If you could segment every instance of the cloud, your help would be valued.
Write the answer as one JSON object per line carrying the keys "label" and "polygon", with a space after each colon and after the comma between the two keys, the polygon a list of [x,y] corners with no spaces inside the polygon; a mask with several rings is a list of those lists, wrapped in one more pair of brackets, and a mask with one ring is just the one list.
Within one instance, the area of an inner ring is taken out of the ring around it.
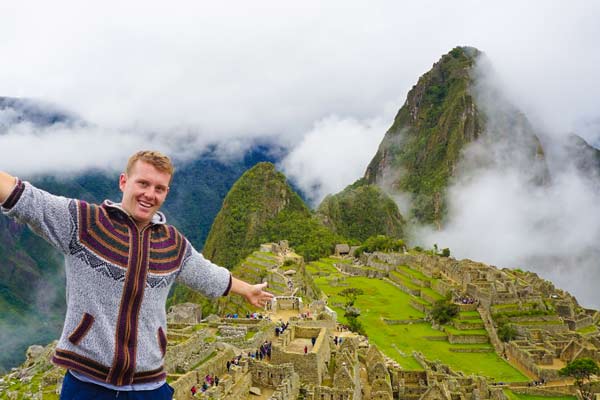
{"label": "cloud", "polygon": [[281,165],[283,172],[305,192],[309,195],[309,201],[316,207],[327,194],[339,192],[350,183],[359,178],[364,174],[365,167],[377,150],[381,137],[381,133],[386,127],[387,119],[364,120],[360,121],[352,118],[341,118],[337,116],[331,116],[317,122],[313,128],[305,135],[300,143],[292,149]]}
{"label": "cloud", "polygon": [[[292,146],[298,144],[315,123],[332,114],[361,120],[379,117],[389,102],[399,107],[409,88],[439,57],[457,45],[473,45],[488,53],[523,109],[561,131],[572,128],[580,121],[597,118],[600,78],[595,72],[600,60],[595,39],[600,33],[597,21],[600,5],[587,2],[557,3],[550,2],[486,4],[430,2],[429,6],[374,2],[305,2],[293,5],[272,1],[215,3],[208,6],[195,2],[180,2],[176,8],[153,2],[132,1],[126,4],[111,1],[94,4],[60,1],[48,5],[25,1],[4,6],[0,15],[0,51],[6,61],[0,71],[1,95],[39,98],[62,105],[101,129],[126,134],[141,147],[149,134],[180,142],[176,149],[187,148],[185,141],[201,136],[203,142],[224,142],[239,138],[269,137]],[[510,30],[506,29],[506,20],[511,20]]]}

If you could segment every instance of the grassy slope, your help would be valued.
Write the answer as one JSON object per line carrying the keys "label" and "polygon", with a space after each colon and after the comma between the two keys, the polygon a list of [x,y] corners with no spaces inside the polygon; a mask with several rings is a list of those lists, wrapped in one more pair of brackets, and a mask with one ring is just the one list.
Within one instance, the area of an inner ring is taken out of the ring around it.
{"label": "grassy slope", "polygon": [[409,305],[410,296],[385,281],[360,277],[347,277],[337,272],[333,266],[335,259],[322,259],[307,265],[307,269],[314,277],[317,284],[329,297],[328,303],[338,314],[339,321],[344,322],[343,310],[339,305],[344,304],[345,298],[335,295],[348,286],[362,289],[365,294],[359,297],[355,305],[362,311],[359,319],[365,328],[371,342],[375,344],[387,355],[398,362],[405,369],[421,369],[412,356],[414,350],[422,352],[428,359],[442,361],[454,369],[469,374],[473,373],[504,381],[527,381],[526,377],[507,363],[495,353],[454,353],[449,349],[471,347],[488,349],[491,345],[453,345],[445,341],[428,341],[423,337],[444,336],[442,332],[432,329],[429,323],[417,323],[402,325],[386,325],[382,319],[405,320],[424,318],[424,314],[416,310]]}

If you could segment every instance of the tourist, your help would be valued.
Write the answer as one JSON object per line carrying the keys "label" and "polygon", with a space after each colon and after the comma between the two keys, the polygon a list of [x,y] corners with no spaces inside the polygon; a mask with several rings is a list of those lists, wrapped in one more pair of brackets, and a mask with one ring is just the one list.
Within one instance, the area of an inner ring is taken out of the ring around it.
{"label": "tourist", "polygon": [[[53,363],[67,369],[60,396],[61,400],[77,398],[95,398],[101,392],[113,397],[124,391],[140,391],[138,398],[171,399],[174,391],[166,382],[166,372],[163,368],[164,354],[167,348],[165,299],[175,280],[186,285],[212,299],[232,293],[242,295],[251,305],[263,307],[273,296],[265,291],[266,283],[252,285],[233,277],[228,270],[205,259],[175,227],[166,224],[166,218],[159,210],[168,194],[174,169],[170,159],[156,151],[140,151],[131,156],[124,172],[120,175],[118,184],[123,196],[120,203],[106,201],[99,205],[53,195],[6,173],[0,171],[0,201],[2,213],[26,225],[65,255],[67,294],[67,308],[63,331],[52,359]],[[164,283],[154,285],[159,280]]]}
{"label": "tourist", "polygon": [[304,349],[304,354],[307,354],[308,348],[305,344]]}
{"label": "tourist", "polygon": [[192,396],[196,396],[197,390],[196,386],[192,386],[191,389]]}

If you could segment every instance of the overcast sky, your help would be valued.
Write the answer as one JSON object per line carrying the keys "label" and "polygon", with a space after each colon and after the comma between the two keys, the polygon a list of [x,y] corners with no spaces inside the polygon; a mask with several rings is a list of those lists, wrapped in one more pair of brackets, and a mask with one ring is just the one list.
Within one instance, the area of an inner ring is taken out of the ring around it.
{"label": "overcast sky", "polygon": [[[541,129],[558,137],[574,130],[590,142],[600,145],[600,45],[600,1],[504,1],[496,3],[476,1],[422,1],[413,5],[395,1],[285,1],[163,2],[136,1],[72,2],[59,1],[47,2],[20,1],[0,3],[0,96],[35,98],[58,105],[80,116],[88,125],[72,127],[56,126],[47,131],[20,123],[0,137],[0,169],[24,176],[39,172],[72,172],[91,167],[119,170],[130,153],[138,148],[159,148],[182,160],[202,151],[207,144],[218,142],[228,158],[250,146],[255,139],[274,141],[289,148],[289,156],[280,164],[286,174],[307,191],[315,205],[325,194],[338,191],[361,176],[411,86],[444,54],[457,45],[473,45],[487,54],[508,97]],[[0,113],[0,121],[11,117]]]}

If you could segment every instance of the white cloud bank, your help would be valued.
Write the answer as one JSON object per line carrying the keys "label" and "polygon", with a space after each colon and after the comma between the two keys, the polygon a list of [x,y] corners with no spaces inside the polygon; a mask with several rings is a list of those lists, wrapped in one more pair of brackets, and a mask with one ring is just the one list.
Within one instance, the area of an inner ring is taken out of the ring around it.
{"label": "white cloud bank", "polygon": [[[233,157],[257,140],[278,142],[292,151],[281,165],[316,202],[329,191],[337,191],[360,177],[411,86],[445,53],[457,45],[473,45],[488,54],[511,100],[530,117],[531,122],[558,137],[574,130],[590,142],[600,145],[600,73],[600,49],[596,43],[600,33],[600,3],[587,1],[505,1],[496,3],[471,1],[430,1],[415,3],[380,1],[308,1],[297,3],[276,1],[178,2],[128,1],[80,2],[61,0],[43,3],[25,0],[0,4],[0,96],[38,98],[59,105],[81,117],[85,125],[58,125],[46,130],[19,123],[0,136],[0,169],[24,176],[41,172],[72,173],[87,168],[120,169],[129,153],[138,148],[156,147],[178,158],[191,157],[215,142],[226,157]],[[468,196],[462,225],[467,233],[459,244],[460,226],[445,241],[457,255],[466,247],[487,249],[474,255],[484,260],[514,266],[526,258],[525,246],[542,251],[548,237],[537,226],[553,223],[550,210],[527,201],[518,190],[509,193],[493,191],[490,182],[513,187],[515,177],[491,176],[464,188]],[[473,215],[484,202],[496,206],[488,214],[505,213],[495,223],[510,226],[506,221],[523,222],[516,233],[493,226],[479,227]],[[560,191],[554,194],[562,207],[583,207],[596,198],[587,196],[584,205]],[[579,231],[573,223],[595,222],[599,211],[587,208],[589,219],[571,221],[572,232]],[[492,235],[484,244],[473,246],[472,236]],[[564,244],[579,240],[565,232]],[[565,192],[582,188],[563,186]],[[560,225],[558,233],[570,228]],[[581,247],[589,242],[582,237]]]}
{"label": "white cloud bank", "polygon": [[359,121],[352,118],[340,118],[336,116],[331,116],[316,123],[314,127],[305,135],[300,143],[293,148],[281,165],[287,176],[308,192],[310,202],[316,207],[327,194],[338,192],[363,174],[367,164],[375,153],[381,140],[380,133],[386,129],[388,122],[380,119],[364,121]]}

